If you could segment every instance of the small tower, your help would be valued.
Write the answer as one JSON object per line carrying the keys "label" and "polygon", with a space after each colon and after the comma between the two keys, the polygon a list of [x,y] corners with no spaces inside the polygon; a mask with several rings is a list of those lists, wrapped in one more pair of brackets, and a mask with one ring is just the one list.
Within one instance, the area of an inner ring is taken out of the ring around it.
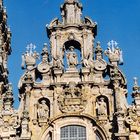
{"label": "small tower", "polygon": [[[93,43],[96,35],[97,29],[97,24],[87,17],[84,18],[84,19],[81,17],[82,13],[82,4],[77,0],[65,0],[64,4],[61,5],[61,11],[62,21],[58,20],[57,18],[53,20],[52,21],[47,28],[48,37],[49,37],[51,44],[51,52],[53,60],[53,64],[55,65],[55,61],[59,58],[64,64],[63,60],[65,56],[66,52],[68,52],[70,47],[73,46],[73,48],[76,52],[77,49],[80,53],[81,60],[87,59],[89,56],[93,58],[93,51],[94,45]],[[83,62],[78,62],[81,63]]]}
{"label": "small tower", "polygon": [[63,24],[81,24],[81,19],[82,9],[82,5],[77,1],[79,0],[65,0],[65,2],[62,6],[61,4],[61,13]]}
{"label": "small tower", "polygon": [[0,5],[2,8],[3,4],[3,0],[0,0]]}

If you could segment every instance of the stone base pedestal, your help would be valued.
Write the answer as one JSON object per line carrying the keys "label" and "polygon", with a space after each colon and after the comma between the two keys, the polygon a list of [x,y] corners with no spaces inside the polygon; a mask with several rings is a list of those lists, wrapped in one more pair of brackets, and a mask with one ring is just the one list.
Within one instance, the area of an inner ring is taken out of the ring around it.
{"label": "stone base pedestal", "polygon": [[82,77],[82,81],[89,81],[88,74],[89,76],[90,70],[87,68],[82,68],[81,71],[83,75]]}
{"label": "stone base pedestal", "polygon": [[55,82],[61,82],[61,76],[63,72],[63,70],[59,69],[54,69],[54,73],[56,77],[55,80]]}
{"label": "stone base pedestal", "polygon": [[128,140],[128,138],[129,134],[127,133],[115,133],[115,137],[119,140]]}
{"label": "stone base pedestal", "polygon": [[18,139],[21,140],[31,140],[31,133],[30,132],[26,134],[22,134],[20,138]]}

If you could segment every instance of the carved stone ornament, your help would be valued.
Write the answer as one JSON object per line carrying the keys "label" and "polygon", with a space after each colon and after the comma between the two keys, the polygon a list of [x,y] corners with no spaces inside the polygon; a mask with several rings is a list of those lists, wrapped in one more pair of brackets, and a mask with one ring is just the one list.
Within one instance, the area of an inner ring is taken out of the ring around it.
{"label": "carved stone ornament", "polygon": [[62,112],[69,113],[74,113],[81,112],[85,109],[86,99],[83,95],[80,89],[76,87],[72,88],[66,88],[58,97],[58,101],[59,107]]}
{"label": "carved stone ornament", "polygon": [[44,47],[41,54],[42,56],[42,62],[37,66],[39,67],[37,67],[39,72],[44,73],[45,73],[49,72],[51,65],[50,67],[49,60],[49,55],[47,47],[47,45],[48,44],[44,43]]}
{"label": "carved stone ornament", "polygon": [[69,49],[69,50],[66,55],[67,57],[67,63],[69,68],[76,68],[76,67],[78,64],[78,60],[76,52],[74,50],[74,46],[70,46]]}
{"label": "carved stone ornament", "polygon": [[37,68],[39,72],[44,73],[45,73],[49,72],[50,68],[50,65],[46,63],[42,63],[42,61],[38,66]]}
{"label": "carved stone ornament", "polygon": [[22,55],[22,62],[21,66],[24,70],[24,65],[26,64],[27,69],[31,69],[34,65],[35,67],[36,61],[38,58],[39,60],[39,55],[36,51],[32,51],[35,50],[36,46],[31,43],[31,45],[30,43],[27,47],[27,50],[25,54]]}
{"label": "carved stone ornament", "polygon": [[131,125],[135,122],[134,121],[131,116],[127,116],[125,119],[126,123],[130,125]]}
{"label": "carved stone ornament", "polygon": [[112,62],[119,62],[119,64],[123,64],[123,61],[122,50],[118,47],[118,43],[116,41],[110,40],[112,41],[108,42],[107,46],[108,45],[107,51],[106,49],[105,51],[105,55],[108,56],[108,57],[111,63]]}
{"label": "carved stone ornament", "polygon": [[94,65],[95,69],[101,71],[105,70],[107,66],[107,64],[103,59],[100,59],[96,60],[96,61]]}

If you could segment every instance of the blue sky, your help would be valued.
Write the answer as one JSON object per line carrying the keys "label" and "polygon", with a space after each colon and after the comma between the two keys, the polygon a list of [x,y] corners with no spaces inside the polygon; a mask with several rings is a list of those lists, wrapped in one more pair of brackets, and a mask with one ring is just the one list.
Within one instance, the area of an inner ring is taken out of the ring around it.
{"label": "blue sky", "polygon": [[[140,45],[139,47],[140,39],[140,0],[85,0],[81,0],[84,8],[83,12],[83,16],[87,16],[98,23],[98,33],[95,41],[100,41],[103,49],[105,50],[107,47],[107,42],[112,39],[117,41],[119,43],[119,47],[123,50],[124,65],[120,67],[125,74],[128,82],[128,91],[129,89],[128,98],[129,102],[131,102],[131,95],[133,83],[133,77],[136,76],[140,79]],[[18,107],[18,93],[17,86],[19,78],[23,74],[23,70],[21,70],[21,57],[22,53],[26,51],[26,46],[30,43],[34,43],[37,47],[36,51],[41,52],[44,42],[48,42],[45,25],[50,23],[51,20],[56,17],[60,17],[60,4],[62,4],[64,0],[5,0],[4,4],[7,9],[8,19],[8,25],[10,26],[12,33],[12,53],[10,57],[8,62],[9,68],[9,73],[10,71],[9,78],[10,82],[12,82],[14,91],[15,99],[15,106]]]}

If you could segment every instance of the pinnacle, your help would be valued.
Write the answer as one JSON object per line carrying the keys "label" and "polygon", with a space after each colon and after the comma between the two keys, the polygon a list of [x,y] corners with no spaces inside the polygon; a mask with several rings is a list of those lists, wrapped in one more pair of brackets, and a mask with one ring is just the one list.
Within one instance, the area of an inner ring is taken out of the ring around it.
{"label": "pinnacle", "polygon": [[0,0],[0,6],[3,6],[3,0]]}
{"label": "pinnacle", "polygon": [[65,0],[65,2],[71,3],[78,2],[80,1],[78,0]]}

